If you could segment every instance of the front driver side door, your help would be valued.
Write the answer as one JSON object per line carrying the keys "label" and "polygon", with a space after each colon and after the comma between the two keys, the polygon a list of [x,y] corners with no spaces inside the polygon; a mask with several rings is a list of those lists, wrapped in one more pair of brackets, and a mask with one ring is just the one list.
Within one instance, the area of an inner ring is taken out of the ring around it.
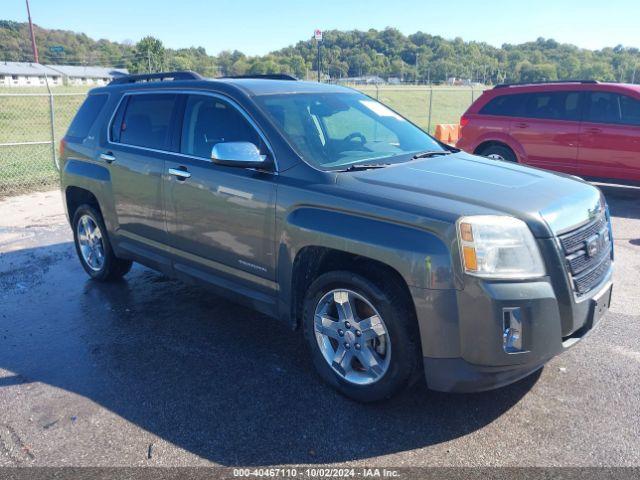
{"label": "front driver side door", "polygon": [[264,154],[272,155],[262,137],[244,112],[232,102],[217,95],[194,94],[188,96],[184,111],[179,154],[165,164],[164,184],[167,225],[170,246],[174,252],[174,270],[250,296],[275,297],[275,254],[274,250],[275,220],[275,193],[274,172],[214,164],[210,159],[212,147],[220,142],[245,141],[255,143]]}

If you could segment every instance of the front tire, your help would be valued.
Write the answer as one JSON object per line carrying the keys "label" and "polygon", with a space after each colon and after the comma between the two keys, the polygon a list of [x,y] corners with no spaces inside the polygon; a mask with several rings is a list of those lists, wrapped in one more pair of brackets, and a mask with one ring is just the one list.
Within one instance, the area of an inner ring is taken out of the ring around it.
{"label": "front tire", "polygon": [[77,208],[73,216],[72,223],[76,252],[85,271],[94,279],[105,282],[117,280],[124,276],[132,267],[132,261],[117,258],[111,247],[104,222],[100,213],[92,206],[85,204]]}
{"label": "front tire", "polygon": [[314,281],[308,290],[304,302],[303,321],[304,335],[310,349],[314,365],[322,378],[345,396],[361,402],[371,402],[387,399],[409,384],[420,364],[419,338],[413,310],[399,288],[381,282],[379,286],[359,275],[344,271],[336,271],[323,274]]}

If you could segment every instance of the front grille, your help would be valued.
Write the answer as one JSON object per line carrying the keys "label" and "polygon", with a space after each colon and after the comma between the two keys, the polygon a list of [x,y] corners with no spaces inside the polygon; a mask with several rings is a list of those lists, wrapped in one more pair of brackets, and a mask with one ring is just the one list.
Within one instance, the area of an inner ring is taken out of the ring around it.
{"label": "front grille", "polygon": [[584,295],[590,291],[599,284],[611,265],[611,259],[609,255],[595,268],[578,277],[574,278],[574,282],[575,290],[578,295]]}
{"label": "front grille", "polygon": [[611,266],[611,247],[609,226],[606,216],[602,216],[590,224],[558,237],[566,258],[567,267],[573,280],[573,288],[577,295],[581,296],[589,292],[601,282]]}
{"label": "front grille", "polygon": [[600,218],[592,223],[559,237],[566,254],[569,254],[583,247],[585,240],[604,229],[609,227],[605,216],[601,216]]}

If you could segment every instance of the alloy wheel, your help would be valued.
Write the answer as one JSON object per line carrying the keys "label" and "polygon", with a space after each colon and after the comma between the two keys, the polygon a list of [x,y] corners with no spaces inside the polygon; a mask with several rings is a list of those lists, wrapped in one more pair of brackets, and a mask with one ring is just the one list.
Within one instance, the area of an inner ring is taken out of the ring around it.
{"label": "alloy wheel", "polygon": [[80,217],[77,224],[77,239],[80,252],[85,263],[94,271],[98,272],[103,268],[105,260],[105,251],[102,233],[99,227],[93,218],[89,215],[85,214]]}
{"label": "alloy wheel", "polygon": [[334,289],[325,294],[317,304],[314,316],[314,328],[316,340],[324,359],[339,376],[348,382],[358,385],[369,385],[381,379],[388,370],[391,356],[391,345],[388,331],[383,319],[374,306],[362,295],[347,289]]}

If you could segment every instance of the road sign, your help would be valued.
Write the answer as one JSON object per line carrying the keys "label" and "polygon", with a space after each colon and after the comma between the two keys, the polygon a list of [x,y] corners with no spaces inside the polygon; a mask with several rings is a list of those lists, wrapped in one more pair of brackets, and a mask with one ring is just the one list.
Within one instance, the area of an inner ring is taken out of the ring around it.
{"label": "road sign", "polygon": [[64,47],[62,46],[50,46],[49,49],[50,52],[55,53],[61,53],[64,51]]}
{"label": "road sign", "polygon": [[323,32],[319,29],[315,29],[317,30],[314,30],[314,37],[316,41],[322,41]]}

